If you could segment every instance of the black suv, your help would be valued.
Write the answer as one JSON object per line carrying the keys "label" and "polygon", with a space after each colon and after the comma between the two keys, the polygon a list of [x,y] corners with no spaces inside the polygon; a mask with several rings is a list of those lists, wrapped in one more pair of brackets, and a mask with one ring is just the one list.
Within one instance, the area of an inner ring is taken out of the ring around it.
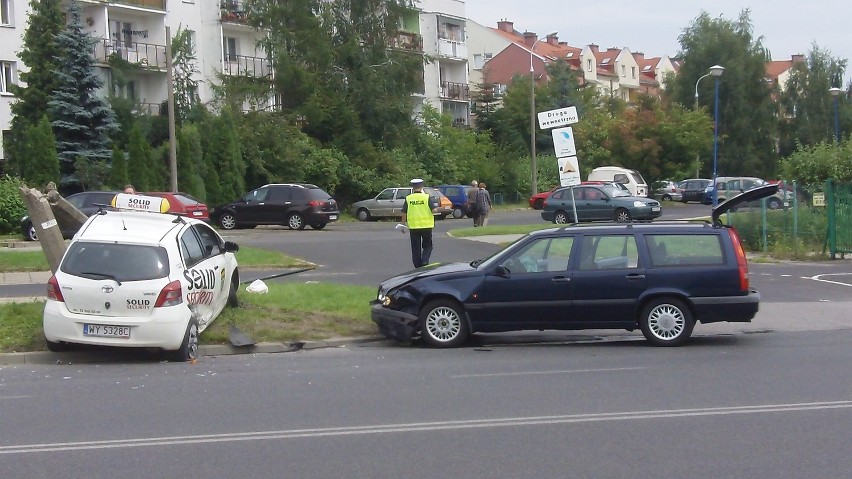
{"label": "black suv", "polygon": [[712,184],[712,180],[708,179],[688,179],[681,182],[681,201],[685,203],[692,201],[697,202],[703,202],[706,187]]}
{"label": "black suv", "polygon": [[[88,191],[72,194],[65,198],[65,199],[83,213],[89,216],[95,213],[104,205],[110,205],[118,191]],[[24,216],[21,221],[21,231],[26,240],[33,241],[37,241],[37,235],[35,229],[29,216]],[[81,225],[73,223],[72,224],[58,223],[63,237],[67,239],[72,237],[79,229]]]}
{"label": "black suv", "polygon": [[308,225],[317,230],[324,228],[329,222],[337,221],[339,214],[337,202],[327,192],[315,185],[300,183],[289,183],[287,184],[269,184],[251,191],[238,200],[215,208],[209,213],[211,220],[224,229],[229,230],[236,228],[254,227],[258,225],[285,225],[292,229],[302,230]]}
{"label": "black suv", "polygon": [[467,263],[428,265],[386,280],[379,287],[377,299],[372,302],[372,318],[383,335],[407,342],[418,336],[430,346],[449,347],[461,345],[471,333],[529,330],[640,329],[650,344],[673,347],[687,342],[696,322],[749,322],[756,315],[761,295],[750,287],[747,259],[736,229],[722,225],[719,215],[740,203],[774,194],[778,186],[772,185],[748,191],[715,207],[711,222],[613,223],[562,227],[532,232],[488,258]]}

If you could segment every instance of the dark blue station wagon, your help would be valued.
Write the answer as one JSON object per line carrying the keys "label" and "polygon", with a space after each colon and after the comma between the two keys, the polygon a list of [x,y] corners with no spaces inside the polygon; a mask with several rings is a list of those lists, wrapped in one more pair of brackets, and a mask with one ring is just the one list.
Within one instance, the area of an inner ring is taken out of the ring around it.
{"label": "dark blue station wagon", "polygon": [[713,211],[713,223],[662,222],[658,223],[618,223],[568,226],[532,232],[487,259],[464,263],[429,265],[388,279],[380,285],[376,301],[372,301],[372,318],[384,336],[407,342],[418,337],[430,346],[451,347],[462,345],[472,333],[530,330],[639,329],[650,343],[661,346],[681,345],[688,340],[696,322],[750,322],[758,312],[760,294],[750,287],[747,260],[739,237],[734,229],[720,224],[719,215],[736,204],[770,192],[761,187],[722,203]]}

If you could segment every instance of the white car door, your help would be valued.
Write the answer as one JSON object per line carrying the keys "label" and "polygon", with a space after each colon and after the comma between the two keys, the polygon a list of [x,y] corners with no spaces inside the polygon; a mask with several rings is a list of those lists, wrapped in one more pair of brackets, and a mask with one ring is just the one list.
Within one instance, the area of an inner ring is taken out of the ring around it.
{"label": "white car door", "polygon": [[187,305],[195,314],[198,321],[199,331],[203,331],[215,318],[221,310],[221,297],[227,298],[227,291],[224,291],[223,282],[227,275],[224,266],[223,254],[213,254],[217,250],[210,251],[203,246],[195,227],[196,225],[183,229],[179,240],[185,268],[183,272],[184,299]]}

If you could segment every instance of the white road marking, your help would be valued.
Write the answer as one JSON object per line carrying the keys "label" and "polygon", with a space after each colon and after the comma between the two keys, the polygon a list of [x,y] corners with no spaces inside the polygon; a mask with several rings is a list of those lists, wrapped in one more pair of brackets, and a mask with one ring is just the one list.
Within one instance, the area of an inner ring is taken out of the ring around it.
{"label": "white road marking", "polygon": [[825,279],[822,277],[831,276],[839,276],[852,275],[852,273],[829,273],[823,274],[815,275],[811,277],[804,277],[804,279],[810,279],[816,281],[833,284],[845,286],[852,287],[852,284],[838,281],[834,281]]}
{"label": "white road marking", "polygon": [[589,369],[558,370],[548,371],[535,371],[517,372],[495,373],[472,374],[458,375],[451,375],[450,377],[454,379],[465,378],[488,377],[511,376],[541,375],[558,374],[583,373],[592,372],[625,371],[647,369],[646,367],[626,367],[624,368],[611,368]]}
{"label": "white road marking", "polygon": [[30,453],[159,446],[248,441],[261,441],[302,438],[333,437],[374,434],[493,428],[497,427],[547,425],[610,421],[624,421],[650,419],[664,419],[689,417],[724,416],[729,415],[811,411],[841,409],[852,409],[852,401],[829,401],[825,402],[774,404],[750,406],[637,411],[509,418],[416,423],[385,424],[381,425],[251,432],[222,434],[159,437],[117,440],[91,441],[0,446],[0,454],[26,454]]}
{"label": "white road marking", "polygon": [[26,399],[34,397],[32,396],[0,396],[0,400],[5,399]]}

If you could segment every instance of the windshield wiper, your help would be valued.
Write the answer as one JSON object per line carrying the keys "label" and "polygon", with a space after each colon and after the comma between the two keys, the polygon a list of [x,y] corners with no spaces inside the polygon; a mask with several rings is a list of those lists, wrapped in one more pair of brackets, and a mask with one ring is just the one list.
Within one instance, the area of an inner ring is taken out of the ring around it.
{"label": "windshield wiper", "polygon": [[111,279],[115,281],[120,287],[122,284],[118,279],[118,278],[112,275],[104,273],[94,272],[82,272],[79,274],[83,275],[87,275],[94,276],[107,279]]}

